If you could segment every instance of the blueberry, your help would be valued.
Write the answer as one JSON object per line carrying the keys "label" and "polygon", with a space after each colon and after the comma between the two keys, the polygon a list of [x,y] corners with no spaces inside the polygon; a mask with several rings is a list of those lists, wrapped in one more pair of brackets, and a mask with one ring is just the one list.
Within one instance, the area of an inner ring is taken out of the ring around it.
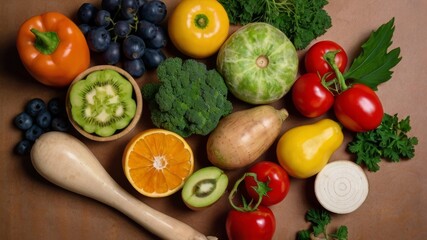
{"label": "blueberry", "polygon": [[95,52],[102,52],[106,50],[109,46],[111,42],[111,37],[109,33],[105,28],[101,27],[90,30],[87,34],[87,42],[90,49]]}
{"label": "blueberry", "polygon": [[44,133],[43,129],[37,125],[35,124],[30,127],[30,128],[25,131],[25,139],[26,139],[33,142]]}
{"label": "blueberry", "polygon": [[26,139],[24,139],[19,142],[18,143],[15,147],[15,152],[20,155],[24,155],[29,153],[31,149],[32,145],[32,142]]}
{"label": "blueberry", "polygon": [[135,35],[130,35],[123,41],[122,45],[122,49],[124,56],[125,56],[129,59],[136,59],[141,58],[144,53],[145,49],[145,44],[143,39]]}
{"label": "blueberry", "polygon": [[165,47],[167,43],[167,36],[165,32],[162,27],[157,27],[157,30],[155,35],[153,38],[146,41],[147,47],[153,48],[156,49]]}
{"label": "blueberry", "polygon": [[62,107],[60,99],[55,97],[50,100],[49,101],[47,105],[48,110],[51,114],[51,115],[55,116],[61,114],[64,110],[63,105]]}
{"label": "blueberry", "polygon": [[25,110],[30,116],[34,117],[40,112],[46,109],[46,104],[42,99],[38,98],[33,98],[35,99],[31,99],[27,104],[25,108]]}
{"label": "blueberry", "polygon": [[28,113],[24,112],[22,112],[15,117],[14,122],[17,127],[22,130],[26,130],[30,128],[33,124],[33,119]]}
{"label": "blueberry", "polygon": [[41,112],[35,117],[37,125],[43,129],[46,129],[50,127],[52,119],[52,116],[50,112],[46,110]]}
{"label": "blueberry", "polygon": [[140,10],[140,17],[149,21],[153,23],[157,24],[164,20],[167,14],[167,8],[165,3],[159,0],[154,0],[145,3]]}
{"label": "blueberry", "polygon": [[147,69],[154,69],[158,67],[158,65],[166,59],[166,57],[162,51],[160,50],[162,49],[156,49],[146,48],[145,52],[142,58],[143,61]]}
{"label": "blueberry", "polygon": [[123,62],[123,66],[124,70],[128,72],[132,77],[138,77],[142,76],[145,72],[145,66],[142,60],[143,59],[139,59],[129,60],[128,59]]}
{"label": "blueberry", "polygon": [[57,131],[65,132],[69,130],[70,129],[70,125],[69,120],[61,117],[56,117],[52,119],[51,126],[52,130]]}
{"label": "blueberry", "polygon": [[79,23],[84,23],[88,24],[92,23],[98,10],[97,9],[93,4],[89,3],[83,3],[80,7],[77,12],[77,18]]}

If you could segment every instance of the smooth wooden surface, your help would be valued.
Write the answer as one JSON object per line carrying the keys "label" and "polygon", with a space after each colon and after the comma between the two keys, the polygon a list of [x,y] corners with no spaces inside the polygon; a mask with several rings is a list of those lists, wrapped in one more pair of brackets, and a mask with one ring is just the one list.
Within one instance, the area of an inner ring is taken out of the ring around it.
{"label": "smooth wooden surface", "polygon": [[[427,38],[426,17],[427,2],[423,0],[398,0],[381,1],[363,0],[340,1],[330,1],[327,9],[332,18],[333,27],[319,39],[329,39],[341,43],[352,59],[359,53],[361,45],[373,30],[394,17],[396,26],[392,47],[401,47],[402,60],[394,70],[393,78],[380,86],[378,92],[386,112],[404,117],[410,115],[413,129],[410,134],[417,136],[420,142],[416,149],[416,157],[412,160],[395,163],[382,162],[380,170],[374,174],[366,171],[370,189],[367,199],[361,207],[350,214],[332,215],[331,230],[340,225],[348,225],[350,239],[427,239],[427,183],[426,179],[427,163],[426,138],[427,134],[425,105],[427,100],[426,88],[427,62],[425,38]],[[16,34],[20,24],[28,18],[46,11],[58,11],[72,17],[84,1],[78,0],[63,1],[55,0],[2,1],[0,9],[0,101],[1,105],[0,166],[0,238],[8,240],[69,239],[158,239],[125,215],[112,208],[53,185],[38,174],[31,164],[29,156],[23,157],[15,155],[11,150],[21,137],[21,133],[13,126],[12,119],[21,111],[28,100],[37,96],[47,100],[54,96],[64,97],[67,89],[58,90],[44,86],[32,79],[20,62],[15,45]],[[110,142],[97,142],[86,139],[74,131],[70,132],[85,142],[111,176],[127,191],[148,205],[188,224],[206,235],[214,235],[226,240],[225,220],[229,205],[225,196],[213,206],[197,212],[188,209],[182,201],[178,193],[166,198],[156,199],[140,196],[128,183],[121,169],[121,156],[125,146],[132,136],[144,129],[153,127],[150,121],[148,108],[144,108],[141,120],[133,132],[118,140]],[[319,206],[314,194],[314,178],[303,180],[292,179],[290,192],[284,201],[272,208],[277,220],[277,228],[274,239],[295,239],[296,232],[309,227],[304,218],[305,212],[310,208]],[[306,119],[297,114],[287,95],[272,106],[288,108],[290,115],[283,126],[283,132],[291,127],[312,122],[317,119]],[[205,151],[206,137],[193,136],[188,139],[196,157],[196,168],[209,165]],[[353,135],[345,131],[345,142],[330,160],[353,159],[345,150],[345,146]],[[155,79],[155,74],[151,72],[136,80],[140,86]],[[227,172],[231,185],[243,173],[242,169]],[[275,161],[274,146],[260,158]],[[176,55],[181,56],[170,44],[167,49],[168,56]],[[179,1],[165,1],[171,12]],[[236,110],[250,106],[234,100]],[[214,67],[214,59],[207,59],[208,67]],[[89,0],[99,5],[101,0]],[[299,51],[301,57],[305,51]]]}

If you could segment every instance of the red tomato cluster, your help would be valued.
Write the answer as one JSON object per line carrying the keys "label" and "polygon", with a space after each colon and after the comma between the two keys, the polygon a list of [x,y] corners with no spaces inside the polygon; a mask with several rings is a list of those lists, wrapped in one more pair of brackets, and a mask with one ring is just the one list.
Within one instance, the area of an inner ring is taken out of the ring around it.
{"label": "red tomato cluster", "polygon": [[[340,45],[332,41],[320,41],[310,47],[305,56],[304,63],[307,72],[299,77],[294,84],[292,90],[292,99],[296,108],[302,115],[312,118],[318,117],[326,113],[332,108],[338,120],[345,128],[355,132],[363,132],[372,130],[378,127],[381,123],[384,112],[380,99],[372,89],[362,84],[353,84],[348,87],[343,75],[346,68],[348,59],[346,52]],[[332,60],[327,58],[332,56]]]}
{"label": "red tomato cluster", "polygon": [[[290,181],[287,172],[279,165],[275,163],[267,161],[261,161],[249,168],[248,173],[255,174],[256,178],[252,176],[243,176],[244,185],[247,193],[253,202],[258,203],[253,208],[245,206],[240,209],[232,209],[228,214],[226,221],[226,229],[229,240],[269,240],[273,237],[276,227],[276,220],[272,210],[268,207],[282,201],[288,194],[290,186]],[[235,183],[239,185],[239,181]]]}

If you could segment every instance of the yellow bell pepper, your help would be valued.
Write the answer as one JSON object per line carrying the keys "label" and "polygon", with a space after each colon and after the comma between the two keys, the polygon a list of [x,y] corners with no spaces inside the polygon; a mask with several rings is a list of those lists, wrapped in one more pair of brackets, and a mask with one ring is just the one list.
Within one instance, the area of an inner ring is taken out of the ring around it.
{"label": "yellow bell pepper", "polygon": [[323,119],[312,124],[300,126],[290,129],[281,136],[278,142],[276,152],[278,160],[281,165],[288,173],[290,175],[296,178],[308,178],[318,173],[328,162],[331,156],[341,145],[344,138],[341,127],[338,123],[330,119]]}
{"label": "yellow bell pepper", "polygon": [[168,21],[168,31],[170,39],[174,46],[182,53],[193,58],[206,58],[216,53],[227,38],[230,25],[229,22],[228,16],[223,6],[217,0],[182,0],[176,7],[171,14]]}

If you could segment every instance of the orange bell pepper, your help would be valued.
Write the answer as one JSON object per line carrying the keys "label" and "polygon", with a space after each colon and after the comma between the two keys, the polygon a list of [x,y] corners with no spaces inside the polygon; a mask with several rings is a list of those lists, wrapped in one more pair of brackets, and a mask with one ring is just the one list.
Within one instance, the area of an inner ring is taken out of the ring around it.
{"label": "orange bell pepper", "polygon": [[46,85],[56,87],[65,87],[69,85],[77,75],[89,67],[90,63],[90,52],[85,37],[76,24],[63,14],[55,12],[48,12],[41,15],[32,17],[23,23],[18,31],[17,42],[17,47],[20,58],[27,71],[37,80]]}

